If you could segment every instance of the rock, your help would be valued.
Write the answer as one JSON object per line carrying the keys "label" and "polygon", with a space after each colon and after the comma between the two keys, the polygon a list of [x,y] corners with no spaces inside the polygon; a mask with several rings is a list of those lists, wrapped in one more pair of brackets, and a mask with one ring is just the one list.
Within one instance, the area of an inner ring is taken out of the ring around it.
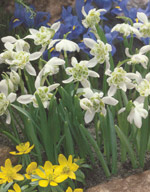
{"label": "rock", "polygon": [[12,148],[11,148],[8,146],[6,146],[0,145],[0,166],[3,166],[5,162],[6,159],[10,158],[12,163],[13,164],[17,164],[17,160],[18,161],[16,156],[14,156],[8,153],[11,151],[13,151]]}
{"label": "rock", "polygon": [[150,170],[134,175],[128,177],[123,179],[114,179],[106,183],[100,184],[94,187],[87,189],[86,192],[146,192],[150,191]]}

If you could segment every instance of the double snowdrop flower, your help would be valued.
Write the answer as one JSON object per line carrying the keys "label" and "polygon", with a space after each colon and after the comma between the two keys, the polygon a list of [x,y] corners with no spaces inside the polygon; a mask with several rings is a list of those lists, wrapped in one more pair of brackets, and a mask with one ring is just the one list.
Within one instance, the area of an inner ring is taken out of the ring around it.
{"label": "double snowdrop flower", "polygon": [[134,27],[128,24],[124,23],[120,24],[116,24],[112,29],[111,32],[112,32],[116,31],[122,34],[124,34],[122,35],[126,37],[132,34],[135,34],[139,39],[141,36],[141,35],[139,31]]}
{"label": "double snowdrop flower", "polygon": [[48,49],[52,48],[54,45],[55,44],[56,44],[55,49],[55,50],[59,52],[64,51],[75,52],[75,51],[79,52],[80,50],[79,45],[74,42],[70,40],[66,39],[58,39],[54,40],[49,44]]}
{"label": "double snowdrop flower", "polygon": [[[134,123],[137,128],[141,128],[142,124],[142,118],[146,119],[148,115],[148,111],[145,109],[144,108],[144,104],[143,102],[141,103],[138,102],[138,98],[137,100],[135,100],[132,104],[131,110],[127,118],[127,121],[131,124],[133,124],[134,121]],[[121,113],[125,111],[126,109],[127,108],[124,108],[120,109],[118,113],[120,114]]]}
{"label": "double snowdrop flower", "polygon": [[47,87],[48,86],[44,86],[38,87],[34,94],[35,95],[28,94],[27,95],[23,95],[17,98],[17,101],[22,104],[27,104],[32,102],[34,107],[37,108],[38,108],[38,103],[36,99],[36,96],[34,96],[37,94],[41,100],[41,101],[43,104],[44,108],[48,108],[49,104],[50,101],[53,96],[53,93],[50,92],[52,91],[58,87],[59,85],[60,84],[56,83],[52,85],[51,85]]}
{"label": "double snowdrop flower", "polygon": [[8,105],[9,107],[10,103],[14,102],[16,98],[16,94],[15,93],[11,93],[8,95],[4,94],[6,93],[1,92],[0,95],[0,116],[4,115],[4,113],[7,117],[6,118],[6,123],[9,124],[10,124],[11,120],[11,118],[10,114],[8,110]]}
{"label": "double snowdrop flower", "polygon": [[137,86],[136,84],[136,89],[139,93],[141,97],[146,97],[150,95],[150,73],[147,74],[144,79],[142,77],[140,73],[138,72],[136,72],[136,73],[138,77],[136,78]]}
{"label": "double snowdrop flower", "polygon": [[1,63],[5,63],[11,66],[10,67],[10,68],[15,71],[18,69],[23,69],[25,68],[28,73],[33,76],[37,75],[35,70],[32,66],[30,62],[31,61],[38,59],[41,55],[41,52],[37,52],[30,54],[29,52],[25,51],[24,50],[24,44],[18,42],[16,45],[10,43],[6,43],[5,45],[7,49],[6,51],[0,54],[1,62]]}
{"label": "double snowdrop flower", "polygon": [[101,9],[97,10],[95,8],[90,10],[87,15],[84,9],[84,7],[82,7],[82,14],[84,15],[85,19],[83,20],[82,21],[83,26],[86,28],[90,27],[91,28],[95,28],[95,25],[99,23],[100,21],[100,13],[102,12],[106,12],[106,11],[105,9]]}
{"label": "double snowdrop flower", "polygon": [[50,29],[49,27],[41,26],[39,30],[33,29],[29,29],[29,30],[31,34],[32,35],[27,35],[25,38],[25,39],[30,38],[28,39],[32,39],[34,40],[34,44],[37,45],[41,45],[43,47],[42,51],[44,51],[47,45],[49,45],[52,40],[52,39],[57,31],[59,30],[60,26],[60,22],[56,22],[58,23],[53,23],[55,24],[51,25]]}
{"label": "double snowdrop flower", "polygon": [[9,77],[6,73],[4,76],[5,76],[5,79],[1,80],[0,83],[0,88],[1,92],[5,93],[5,95],[7,95],[11,92],[16,92],[14,91],[18,90],[18,85],[20,82],[20,77],[17,72],[16,72],[12,70],[13,71],[9,72]]}
{"label": "double snowdrop flower", "polygon": [[147,69],[147,65],[149,60],[147,56],[145,55],[144,54],[148,52],[149,50],[150,52],[150,45],[145,45],[147,46],[144,46],[140,49],[138,54],[131,55],[129,52],[129,48],[126,48],[125,51],[126,54],[130,59],[131,57],[130,61],[129,61],[126,63],[130,65],[133,64],[139,64],[139,63],[146,69]]}
{"label": "double snowdrop flower", "polygon": [[141,34],[142,37],[147,38],[145,37],[150,37],[150,22],[149,22],[147,17],[145,13],[141,12],[138,12],[137,15],[138,20],[142,23],[134,23],[134,27],[137,28],[139,28],[139,30]]}
{"label": "double snowdrop flower", "polygon": [[12,50],[17,48],[15,47],[21,47],[22,50],[28,52],[29,52],[30,46],[27,42],[22,39],[16,39],[15,37],[11,36],[7,36],[2,38],[1,39],[4,44],[4,47],[9,50],[11,49]]}
{"label": "double snowdrop flower", "polygon": [[137,75],[133,73],[128,73],[121,67],[116,67],[113,72],[111,72],[107,75],[111,76],[107,79],[107,81],[110,87],[108,91],[108,94],[112,96],[116,93],[117,89],[122,89],[125,93],[127,89],[133,89],[135,86],[131,79],[136,79],[137,77]]}
{"label": "double snowdrop flower", "polygon": [[55,57],[54,57],[50,59],[44,66],[39,73],[36,79],[35,84],[35,88],[37,88],[41,86],[43,86],[44,82],[42,81],[42,77],[46,78],[47,76],[51,76],[57,74],[59,71],[59,67],[60,65],[64,65],[65,63],[66,62],[62,59]]}
{"label": "double snowdrop flower", "polygon": [[109,70],[110,66],[109,59],[109,54],[112,50],[112,49],[111,45],[107,43],[105,45],[103,41],[99,40],[97,40],[97,43],[95,40],[88,38],[84,38],[83,40],[85,45],[91,49],[90,54],[95,57],[90,60],[89,61],[89,65],[93,67],[96,66],[97,63],[104,64],[102,63],[106,62],[106,71]]}
{"label": "double snowdrop flower", "polygon": [[73,67],[68,67],[65,69],[67,74],[67,75],[71,75],[72,76],[68,79],[63,81],[63,83],[71,83],[69,82],[76,81],[74,82],[80,81],[83,87],[90,87],[90,81],[89,83],[88,78],[89,76],[94,77],[99,77],[99,74],[93,71],[88,69],[89,68],[91,67],[88,62],[89,61],[80,61],[79,63],[75,57],[72,57],[71,62],[71,63]]}
{"label": "double snowdrop flower", "polygon": [[103,97],[103,93],[101,92],[95,92],[95,93],[89,88],[85,88],[83,89],[84,95],[82,96],[86,97],[80,100],[80,105],[82,109],[86,110],[85,114],[84,119],[86,123],[89,123],[94,119],[95,113],[102,113],[105,117],[106,113],[105,104],[113,105],[113,106],[117,104],[118,102],[117,100],[110,96]]}

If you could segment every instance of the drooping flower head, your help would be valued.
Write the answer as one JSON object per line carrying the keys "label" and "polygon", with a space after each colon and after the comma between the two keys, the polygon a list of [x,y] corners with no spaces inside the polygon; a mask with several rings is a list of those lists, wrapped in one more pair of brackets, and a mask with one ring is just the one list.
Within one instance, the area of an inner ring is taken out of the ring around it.
{"label": "drooping flower head", "polygon": [[106,113],[105,104],[114,105],[115,105],[119,102],[117,100],[112,97],[108,95],[108,96],[103,97],[103,93],[101,92],[94,92],[89,88],[85,88],[84,90],[83,88],[84,95],[82,95],[86,98],[82,98],[80,101],[80,105],[82,109],[86,110],[85,114],[84,119],[86,123],[90,123],[93,119],[96,113],[100,113],[104,115],[105,117]]}
{"label": "drooping flower head", "polygon": [[138,20],[142,23],[134,23],[134,27],[139,28],[139,30],[141,34],[142,37],[147,38],[145,37],[150,37],[150,22],[149,22],[147,17],[145,13],[139,12],[138,11],[137,16]]}
{"label": "drooping flower head", "polygon": [[82,7],[82,14],[83,14],[85,18],[86,19],[82,20],[82,24],[83,24],[85,28],[91,27],[89,28],[95,28],[95,25],[99,23],[100,21],[100,13],[102,12],[106,12],[106,11],[105,9],[101,9],[97,10],[95,8],[90,10],[87,15],[84,9],[84,7]]}
{"label": "drooping flower head", "polygon": [[88,65],[88,61],[80,61],[79,63],[75,57],[72,57],[71,63],[73,67],[67,67],[66,69],[66,73],[72,76],[68,79],[63,81],[63,83],[69,83],[73,81],[80,81],[83,87],[89,87],[90,85],[89,80],[88,82],[88,78],[89,76],[94,77],[99,77],[99,74],[93,71],[88,69],[89,66],[90,68],[90,65]]}

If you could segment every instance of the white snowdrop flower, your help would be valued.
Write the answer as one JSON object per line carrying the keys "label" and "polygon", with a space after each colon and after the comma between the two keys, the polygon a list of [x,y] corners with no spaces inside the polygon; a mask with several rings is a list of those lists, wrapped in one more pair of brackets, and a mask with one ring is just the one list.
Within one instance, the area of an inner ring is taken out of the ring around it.
{"label": "white snowdrop flower", "polygon": [[64,65],[65,63],[66,62],[62,59],[55,57],[54,57],[50,59],[44,66],[39,73],[35,81],[35,88],[37,89],[38,87],[43,86],[44,81],[42,84],[42,86],[41,84],[43,75],[45,77],[54,75],[58,73],[59,71],[59,67],[60,65]]}
{"label": "white snowdrop flower", "polygon": [[7,117],[6,118],[6,123],[9,124],[10,124],[11,120],[10,114],[8,110],[8,106],[13,102],[14,102],[16,98],[16,94],[14,93],[10,93],[9,95],[5,95],[5,94],[1,92],[0,95],[0,116],[4,115],[4,113]]}
{"label": "white snowdrop flower", "polygon": [[140,103],[136,101],[135,102],[134,100],[133,105],[129,114],[127,118],[128,121],[131,125],[134,121],[134,123],[137,128],[141,128],[142,124],[142,118],[146,119],[148,115],[148,111],[144,109],[144,103]]}
{"label": "white snowdrop flower", "polygon": [[95,40],[88,38],[84,38],[83,40],[86,46],[90,48],[91,49],[90,54],[95,57],[90,60],[89,61],[89,66],[93,67],[96,66],[97,63],[104,64],[102,63],[106,62],[106,71],[109,70],[110,66],[109,61],[109,52],[113,51],[112,50],[112,49],[111,45],[107,43],[105,45],[103,41],[99,40],[97,40],[97,43]]}
{"label": "white snowdrop flower", "polygon": [[106,12],[106,11],[105,9],[101,9],[97,10],[95,8],[90,10],[87,15],[84,9],[84,7],[82,7],[82,14],[84,15],[85,19],[83,20],[82,21],[83,26],[86,28],[90,27],[91,28],[95,28],[95,25],[99,23],[100,21],[100,12]]}
{"label": "white snowdrop flower", "polygon": [[8,78],[1,80],[0,83],[0,92],[4,93],[6,95],[10,94],[9,93],[14,91],[15,89],[13,82]]}
{"label": "white snowdrop flower", "polygon": [[84,119],[86,123],[89,123],[94,119],[95,113],[102,113],[105,117],[106,113],[105,104],[111,105],[115,106],[118,102],[117,100],[110,96],[103,97],[103,93],[101,92],[95,92],[95,93],[89,88],[85,88],[83,89],[84,95],[85,98],[84,98],[80,100],[80,105],[82,109],[86,110],[85,114]]}
{"label": "white snowdrop flower", "polygon": [[59,85],[60,84],[56,83],[52,85],[51,85],[47,87],[48,86],[44,86],[38,87],[39,88],[35,91],[34,95],[26,94],[28,95],[23,95],[17,98],[17,101],[22,104],[27,104],[32,102],[34,107],[37,108],[38,108],[38,103],[36,99],[36,95],[35,97],[36,94],[40,97],[41,101],[43,104],[44,108],[48,108],[49,104],[50,101],[53,95],[54,94],[50,92],[52,91],[58,87]]}
{"label": "white snowdrop flower", "polygon": [[40,45],[45,48],[46,48],[47,45],[50,44],[51,40],[52,42],[52,39],[57,31],[58,31],[60,26],[60,22],[56,22],[58,23],[53,23],[55,24],[51,25],[50,29],[49,27],[41,26],[39,30],[33,29],[29,29],[30,33],[32,34],[27,36],[26,35],[25,39],[29,38],[34,40],[34,44],[36,45]]}
{"label": "white snowdrop flower", "polygon": [[146,97],[150,95],[150,73],[147,74],[144,79],[142,77],[140,73],[138,72],[135,73],[139,76],[138,77],[136,80],[137,81],[136,90],[139,92],[140,96]]}
{"label": "white snowdrop flower", "polygon": [[59,41],[56,45],[55,49],[57,49],[55,50],[61,52],[62,50],[65,51],[74,52],[75,51],[79,52],[80,50],[79,46],[77,46],[79,45],[74,42],[70,40],[64,39],[60,40],[56,40]]}
{"label": "white snowdrop flower", "polygon": [[10,80],[14,83],[12,84],[18,85],[20,82],[20,77],[18,73],[13,70],[9,73],[10,76]]}
{"label": "white snowdrop flower", "polygon": [[18,69],[23,69],[25,68],[27,72],[31,75],[35,76],[36,75],[36,71],[35,70],[32,66],[30,62],[31,61],[38,59],[41,55],[41,52],[36,52],[31,54],[28,52],[23,51],[21,48],[17,47],[16,50],[16,51],[9,50],[4,52],[0,54],[0,58],[3,60],[1,61],[9,65],[10,65],[11,69],[16,71]]}
{"label": "white snowdrop flower", "polygon": [[135,34],[139,39],[141,36],[141,35],[139,31],[134,27],[128,24],[124,23],[120,24],[116,24],[112,29],[111,32],[112,32],[116,31],[122,34],[124,34],[122,35],[126,37],[132,34]]}
{"label": "white snowdrop flower", "polygon": [[9,50],[15,50],[19,48],[24,51],[29,52],[30,46],[27,42],[22,39],[16,39],[15,37],[11,36],[7,36],[2,38],[1,39],[4,44],[4,47]]}
{"label": "white snowdrop flower", "polygon": [[147,65],[149,60],[147,56],[145,55],[144,54],[148,52],[149,50],[150,52],[150,45],[145,45],[147,46],[144,46],[140,49],[138,54],[131,55],[129,52],[129,48],[126,48],[125,51],[126,54],[130,59],[131,57],[130,61],[129,61],[126,63],[130,65],[133,64],[139,64],[139,63],[146,69],[147,69]]}
{"label": "white snowdrop flower", "polygon": [[128,73],[121,67],[116,67],[113,72],[109,72],[111,73],[107,75],[111,76],[107,79],[107,81],[110,87],[108,91],[108,95],[114,96],[113,95],[116,93],[117,89],[122,89],[125,93],[127,89],[133,89],[135,86],[132,82],[131,78],[132,79],[136,79],[137,77],[137,75],[133,73]]}
{"label": "white snowdrop flower", "polygon": [[89,76],[94,77],[99,77],[99,74],[93,71],[88,69],[88,67],[91,67],[88,65],[88,61],[80,61],[79,63],[75,57],[72,57],[71,61],[71,65],[74,67],[67,67],[66,70],[65,68],[67,75],[71,75],[72,76],[68,79],[63,81],[63,83],[69,83],[73,81],[80,81],[83,87],[89,87],[90,85],[90,81],[89,83],[88,78]]}
{"label": "white snowdrop flower", "polygon": [[138,12],[137,15],[138,20],[142,23],[134,23],[134,27],[139,28],[140,34],[141,32],[141,37],[147,38],[145,37],[150,37],[150,22],[149,22],[147,17],[145,13],[141,12]]}

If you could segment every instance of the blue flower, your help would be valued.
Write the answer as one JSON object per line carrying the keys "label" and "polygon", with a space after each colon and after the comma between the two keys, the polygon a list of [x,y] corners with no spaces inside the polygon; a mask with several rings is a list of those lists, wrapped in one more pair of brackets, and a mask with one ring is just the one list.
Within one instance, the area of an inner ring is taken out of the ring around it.
{"label": "blue flower", "polygon": [[15,3],[15,6],[14,19],[11,20],[10,25],[10,29],[15,28],[20,25],[23,24],[26,26],[24,27],[31,28],[31,27],[38,28],[42,26],[42,25],[46,26],[48,23],[50,18],[50,14],[47,12],[35,12],[35,8],[32,6],[28,7],[31,9],[29,10],[20,4],[19,3]]}
{"label": "blue flower", "polygon": [[58,32],[59,34],[59,38],[63,38],[63,35],[69,32],[70,32],[67,37],[67,39],[73,40],[71,39],[77,39],[79,36],[80,35],[84,32],[84,28],[80,22],[79,23],[78,18],[77,16],[73,16],[71,12],[72,12],[72,8],[70,7],[69,7],[66,9],[63,7],[62,11],[61,20],[60,20],[62,23],[60,28]]}
{"label": "blue flower", "polygon": [[128,9],[127,6],[127,4],[129,0],[123,0],[121,1],[117,0],[116,3],[117,1],[117,6],[110,12],[116,15],[119,15],[123,13],[125,16],[131,18],[133,22],[135,22],[137,17],[137,12],[144,12],[148,17],[150,14],[150,1],[149,1],[145,10],[140,8],[136,9],[137,8],[132,8]]}
{"label": "blue flower", "polygon": [[94,0],[94,1],[99,8],[103,8],[107,10],[108,11],[111,9],[113,1],[112,3],[112,0]]}

